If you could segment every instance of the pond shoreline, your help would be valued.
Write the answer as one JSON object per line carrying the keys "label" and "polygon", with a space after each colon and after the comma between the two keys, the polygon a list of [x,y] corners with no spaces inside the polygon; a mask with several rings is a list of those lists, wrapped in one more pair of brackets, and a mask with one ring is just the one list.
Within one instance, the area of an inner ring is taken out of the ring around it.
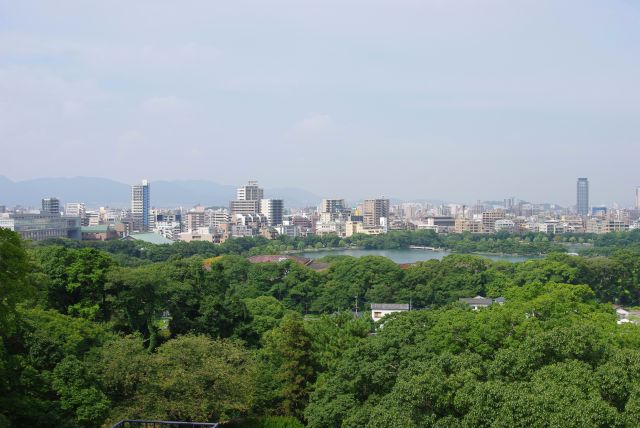
{"label": "pond shoreline", "polygon": [[296,255],[312,259],[319,259],[326,256],[339,255],[358,257],[369,255],[377,255],[386,257],[400,264],[413,263],[435,259],[439,260],[449,255],[456,254],[464,254],[482,257],[497,261],[520,262],[528,260],[544,258],[546,254],[518,254],[496,253],[482,253],[478,252],[466,253],[455,252],[447,249],[428,250],[407,248],[387,249],[366,249],[362,247],[350,247],[346,248],[329,248],[301,250],[290,250],[283,253],[289,255]]}

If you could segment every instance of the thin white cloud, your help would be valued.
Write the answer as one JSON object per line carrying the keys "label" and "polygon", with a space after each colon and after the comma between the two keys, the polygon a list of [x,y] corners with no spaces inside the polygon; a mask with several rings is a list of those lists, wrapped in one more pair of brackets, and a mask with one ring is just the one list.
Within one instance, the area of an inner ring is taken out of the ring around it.
{"label": "thin white cloud", "polygon": [[173,115],[186,113],[190,108],[190,104],[185,100],[176,96],[156,96],[145,99],[142,103],[140,108],[144,113],[159,114],[164,114]]}
{"label": "thin white cloud", "polygon": [[319,133],[329,131],[334,129],[335,125],[334,121],[329,115],[325,114],[316,113],[312,113],[296,123],[293,127],[293,131],[297,133]]}

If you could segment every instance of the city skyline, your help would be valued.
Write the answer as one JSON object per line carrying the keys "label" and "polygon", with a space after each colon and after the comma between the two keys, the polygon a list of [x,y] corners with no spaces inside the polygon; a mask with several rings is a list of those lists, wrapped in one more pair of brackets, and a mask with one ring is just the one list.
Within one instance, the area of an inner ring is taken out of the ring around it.
{"label": "city skyline", "polygon": [[[385,196],[397,202],[416,202],[447,203],[472,205],[478,201],[486,202],[495,201],[501,201],[512,198],[534,204],[553,204],[568,208],[576,206],[576,192],[575,183],[578,178],[574,177],[569,185],[562,183],[567,189],[568,195],[561,201],[544,198],[540,200],[532,199],[518,193],[509,195],[496,195],[486,198],[472,198],[468,200],[458,200],[446,197],[435,197],[427,195],[420,196],[420,188],[415,188],[416,192],[413,196],[406,198],[399,197],[394,194],[386,195],[381,192],[369,194],[362,192],[345,189],[332,193],[324,190],[314,191],[307,189],[292,187],[275,188],[265,185],[269,198],[282,198],[281,192],[285,191],[302,192],[307,192],[306,197],[314,199],[314,203],[304,204],[296,203],[296,207],[321,203],[322,199],[334,194],[352,203],[359,202],[372,198]],[[617,206],[631,208],[638,208],[640,186],[627,186],[625,199],[619,200],[605,201],[601,187],[596,183],[597,193],[592,191],[592,179],[588,177],[589,181],[588,202],[589,207],[596,206]],[[206,182],[201,180],[181,180],[169,181],[160,179],[160,183],[187,183],[192,182],[200,185]],[[19,203],[27,206],[35,206],[39,204],[42,193],[32,197],[31,205],[26,202]],[[90,180],[96,179],[104,180],[98,177],[61,177],[65,180],[85,179]],[[223,184],[211,181],[211,184],[232,189],[236,193],[235,184]],[[107,180],[129,187],[132,183],[139,182],[140,178],[129,183],[108,179]],[[66,202],[75,202],[83,197],[61,198]],[[186,203],[210,203],[197,198]],[[226,205],[227,198],[225,197],[217,201],[218,205]],[[129,203],[127,198],[123,198],[116,206]],[[158,206],[168,206],[177,204],[161,204]],[[289,196],[282,199],[290,200]],[[350,185],[348,189],[354,189]]]}
{"label": "city skyline", "polygon": [[[640,182],[635,161],[640,151],[640,90],[635,80],[640,71],[640,8],[635,2],[591,0],[521,4],[501,1],[473,2],[316,3],[278,2],[278,7],[266,4],[227,4],[193,1],[176,9],[156,2],[112,3],[107,7],[69,0],[67,7],[31,1],[4,3],[0,25],[0,98],[9,101],[1,106],[0,136],[4,158],[21,162],[5,162],[0,173],[16,181],[39,176],[100,176],[128,183],[140,180],[142,159],[144,174],[151,180],[204,179],[231,184],[258,176],[267,188],[294,185],[321,194],[343,195],[348,198],[387,195],[403,199],[426,198],[469,201],[515,195],[531,200],[572,204],[574,177],[589,176],[593,203],[629,205],[631,188]],[[242,154],[242,162],[225,161]]]}

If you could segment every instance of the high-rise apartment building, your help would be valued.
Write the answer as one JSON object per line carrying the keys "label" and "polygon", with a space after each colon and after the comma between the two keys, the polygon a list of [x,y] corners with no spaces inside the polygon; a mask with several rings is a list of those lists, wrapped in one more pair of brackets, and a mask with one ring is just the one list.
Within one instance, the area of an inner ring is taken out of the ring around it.
{"label": "high-rise apartment building", "polygon": [[60,206],[60,202],[58,198],[52,197],[47,198],[43,198],[41,202],[41,213],[46,214],[54,214],[61,215]]}
{"label": "high-rise apartment building", "polygon": [[321,213],[329,213],[334,214],[343,212],[347,207],[344,199],[322,199]]}
{"label": "high-rise apartment building", "polygon": [[259,200],[263,199],[264,195],[263,189],[259,187],[257,181],[249,181],[247,185],[241,186],[237,189],[237,201]]}
{"label": "high-rise apartment building", "polygon": [[254,214],[260,212],[260,200],[262,200],[264,195],[263,189],[259,187],[257,181],[249,181],[247,185],[241,186],[237,190],[237,197],[235,201],[230,201],[230,213],[232,217],[237,214]]}
{"label": "high-rise apartment building", "polygon": [[388,219],[389,215],[389,211],[390,203],[389,199],[370,199],[364,201],[363,210],[363,223],[365,227],[377,227],[381,225],[380,219],[383,218]]}
{"label": "high-rise apartment building", "polygon": [[636,210],[640,210],[640,186],[637,186],[635,192],[635,208]]}
{"label": "high-rise apartment building", "polygon": [[260,200],[237,200],[235,201],[230,201],[230,205],[229,209],[232,217],[237,214],[254,214],[260,212]]}
{"label": "high-rise apartment building", "polygon": [[187,231],[195,231],[205,226],[205,211],[196,210],[195,211],[191,211],[186,214],[186,227]]}
{"label": "high-rise apartment building", "polygon": [[269,226],[277,226],[282,225],[283,221],[284,202],[280,199],[262,199],[260,202],[260,212],[266,216]]}
{"label": "high-rise apartment building", "polygon": [[151,210],[150,212],[150,184],[148,180],[142,180],[142,184],[132,185],[131,190],[131,211],[133,222],[133,227],[134,231],[144,232],[149,231]]}
{"label": "high-rise apartment building", "polygon": [[578,215],[583,216],[587,216],[589,212],[589,187],[588,178],[582,177],[578,178],[577,185],[577,199],[576,210]]}

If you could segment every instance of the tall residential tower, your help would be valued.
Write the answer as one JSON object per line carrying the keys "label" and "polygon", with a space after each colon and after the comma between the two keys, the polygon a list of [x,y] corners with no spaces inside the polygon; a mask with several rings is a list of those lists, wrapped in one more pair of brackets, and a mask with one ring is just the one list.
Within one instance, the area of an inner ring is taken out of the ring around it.
{"label": "tall residential tower", "polygon": [[131,190],[131,210],[133,222],[133,231],[144,232],[149,231],[150,219],[150,183],[146,180],[142,180],[142,184],[132,185]]}
{"label": "tall residential tower", "polygon": [[283,200],[279,199],[262,199],[260,202],[260,212],[266,216],[269,226],[278,226],[283,224],[283,217],[284,205]]}
{"label": "tall residential tower", "polygon": [[240,186],[237,190],[237,197],[235,201],[230,201],[230,212],[232,217],[236,214],[254,214],[260,212],[260,201],[263,199],[264,193],[263,189],[259,187],[257,181],[249,181],[247,185]]}
{"label": "tall residential tower", "polygon": [[390,204],[389,199],[370,199],[364,201],[363,214],[364,220],[363,222],[365,227],[376,227],[381,226],[381,219],[383,218],[388,219],[389,215],[389,210]]}
{"label": "tall residential tower", "polygon": [[577,185],[577,202],[576,206],[577,214],[581,216],[587,216],[589,211],[589,183],[587,178],[583,177],[578,178]]}

